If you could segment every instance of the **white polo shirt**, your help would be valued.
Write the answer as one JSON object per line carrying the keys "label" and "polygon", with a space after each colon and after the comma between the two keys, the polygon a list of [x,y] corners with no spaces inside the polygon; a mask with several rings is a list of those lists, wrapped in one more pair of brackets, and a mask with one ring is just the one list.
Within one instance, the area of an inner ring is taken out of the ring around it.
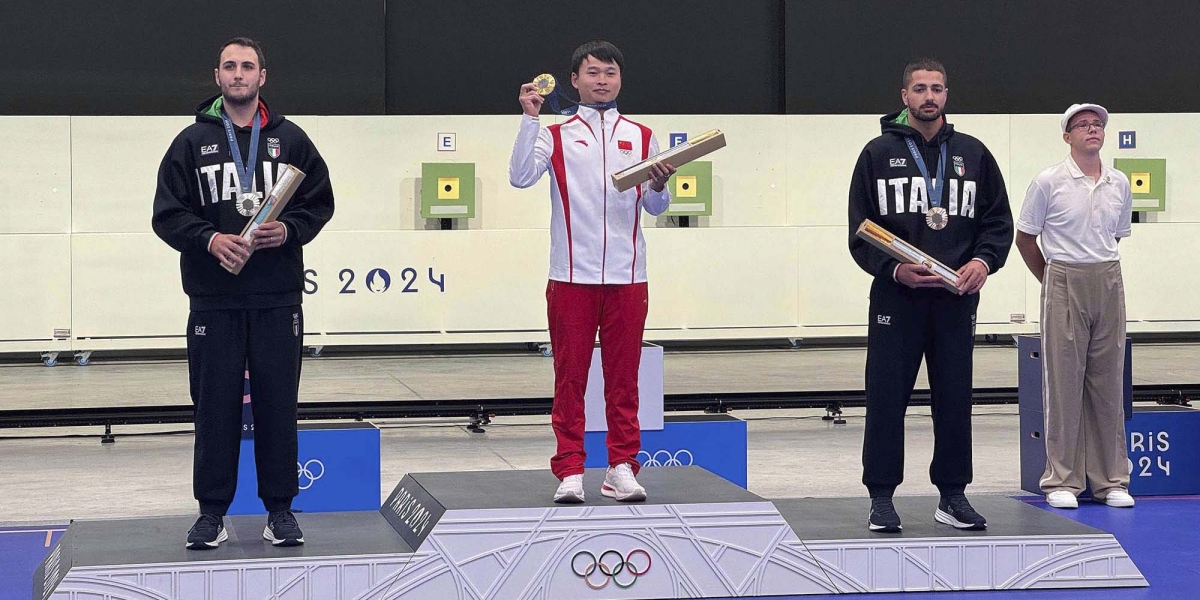
{"label": "white polo shirt", "polygon": [[1047,262],[1088,263],[1119,261],[1117,238],[1131,236],[1132,199],[1130,183],[1125,173],[1104,165],[1100,180],[1096,181],[1082,172],[1069,154],[1064,161],[1041,171],[1030,184],[1016,226],[1022,232],[1041,237],[1041,246]]}

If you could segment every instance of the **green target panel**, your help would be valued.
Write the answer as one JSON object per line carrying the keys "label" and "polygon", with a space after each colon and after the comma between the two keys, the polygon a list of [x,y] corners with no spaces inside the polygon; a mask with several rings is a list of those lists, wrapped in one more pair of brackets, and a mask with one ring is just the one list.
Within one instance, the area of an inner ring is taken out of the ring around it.
{"label": "green target panel", "polygon": [[1126,174],[1130,182],[1132,196],[1133,210],[1138,211],[1156,212],[1165,211],[1166,205],[1166,160],[1150,158],[1115,158],[1113,167]]}
{"label": "green target panel", "polygon": [[669,216],[712,216],[712,163],[708,161],[695,161],[679,167],[675,175],[670,178],[667,185],[672,197],[671,204],[665,214]]}
{"label": "green target panel", "polygon": [[423,218],[475,218],[475,163],[423,163],[421,181],[421,214]]}

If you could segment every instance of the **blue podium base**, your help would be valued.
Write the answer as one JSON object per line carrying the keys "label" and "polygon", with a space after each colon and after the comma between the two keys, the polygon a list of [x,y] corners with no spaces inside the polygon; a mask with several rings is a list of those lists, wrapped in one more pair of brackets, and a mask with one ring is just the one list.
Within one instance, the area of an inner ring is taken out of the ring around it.
{"label": "blue podium base", "polygon": [[[660,430],[642,430],[641,435],[642,448],[637,457],[643,468],[699,466],[743,488],[747,486],[747,429],[745,421],[724,414],[690,416],[670,415],[664,417],[664,428]],[[586,468],[608,467],[608,455],[605,440],[607,431],[585,433]]]}
{"label": "blue podium base", "polygon": [[[380,432],[374,425],[367,423],[338,423],[334,424],[300,424],[298,434],[298,456],[297,469],[300,491],[293,503],[293,510],[300,512],[321,512],[377,510],[381,494],[380,471]],[[227,514],[233,515],[266,514],[258,495],[257,474],[254,458],[254,437],[244,437],[241,442],[239,459],[237,492]]]}
{"label": "blue podium base", "polygon": [[1135,407],[1132,419],[1126,421],[1126,440],[1131,469],[1130,492],[1135,496],[1174,495],[1187,495],[1200,494],[1200,436],[1200,411],[1190,407],[1170,406]]}
{"label": "blue podium base", "polygon": [[[1200,410],[1178,406],[1137,406],[1125,423],[1127,448],[1130,470],[1130,493],[1134,496],[1163,496],[1200,494],[1200,452],[1195,451],[1200,445]],[[1044,443],[1027,435],[1022,439],[1023,455],[1021,467],[1022,489],[1035,494],[1042,494],[1038,482],[1045,470],[1045,456]],[[1023,428],[1041,432],[1041,421],[1025,424]],[[1041,412],[1028,415],[1022,414],[1022,420],[1041,419]],[[1091,496],[1089,486],[1080,496],[1086,498]]]}

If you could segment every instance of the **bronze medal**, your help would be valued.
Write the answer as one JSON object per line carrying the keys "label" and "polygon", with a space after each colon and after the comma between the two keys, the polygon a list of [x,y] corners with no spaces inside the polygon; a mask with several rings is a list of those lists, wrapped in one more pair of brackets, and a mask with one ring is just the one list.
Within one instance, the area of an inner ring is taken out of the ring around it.
{"label": "bronze medal", "polygon": [[948,224],[948,213],[943,207],[934,207],[929,209],[926,215],[926,222],[929,227],[934,230],[940,230],[945,228]]}

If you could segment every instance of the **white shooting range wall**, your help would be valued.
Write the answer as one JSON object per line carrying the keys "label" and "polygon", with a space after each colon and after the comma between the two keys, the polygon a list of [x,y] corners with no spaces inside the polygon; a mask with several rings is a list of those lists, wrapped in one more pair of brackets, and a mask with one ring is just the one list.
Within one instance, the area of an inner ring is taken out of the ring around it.
{"label": "white shooting range wall", "polygon": [[[546,341],[544,292],[548,260],[549,178],[524,191],[509,186],[506,167],[519,119],[515,116],[297,117],[329,164],[336,197],[336,216],[304,253],[318,291],[304,297],[309,345],[523,342]],[[664,227],[660,219],[644,218],[651,292],[647,340],[865,336],[869,279],[847,254],[846,202],[850,175],[861,147],[879,132],[878,116],[764,116],[639,116],[666,147],[669,133],[723,129],[730,145],[712,155],[714,212],[694,228]],[[179,280],[178,255],[151,232],[150,217],[158,165],[171,139],[194,119],[187,117],[0,117],[0,352],[181,348],[188,305]],[[1153,214],[1121,246],[1131,332],[1200,332],[1200,306],[1192,298],[1200,283],[1194,252],[1200,247],[1200,137],[1200,114],[1114,114],[1103,156],[1167,158],[1167,212]],[[1006,180],[1016,215],[1032,176],[1067,155],[1055,115],[950,115],[956,128],[982,139],[997,158]],[[478,212],[463,231],[428,230],[418,211],[421,162],[475,162]],[[1014,247],[1007,264],[984,288],[977,332],[1003,334],[1036,331],[1039,289]],[[385,293],[368,290],[367,275],[374,268],[386,269],[393,282]],[[434,142],[440,132],[456,133],[457,151],[437,152]],[[1137,149],[1117,150],[1117,131],[1137,130]],[[428,278],[444,274],[444,293]],[[70,329],[69,335],[55,340],[55,329]],[[1012,323],[1013,314],[1025,315],[1026,323]]]}

